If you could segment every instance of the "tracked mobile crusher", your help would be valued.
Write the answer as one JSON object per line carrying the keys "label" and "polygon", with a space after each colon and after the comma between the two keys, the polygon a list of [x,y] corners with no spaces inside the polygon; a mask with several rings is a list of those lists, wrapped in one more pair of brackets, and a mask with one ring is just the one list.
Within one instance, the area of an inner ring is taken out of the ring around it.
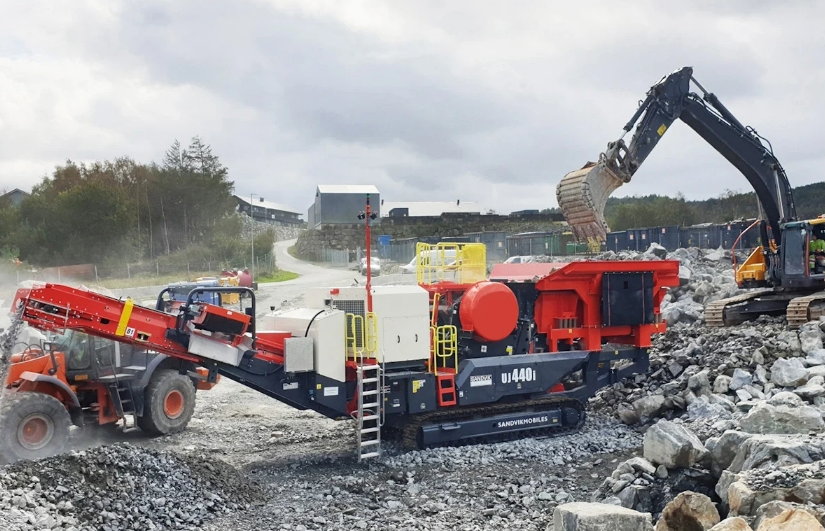
{"label": "tracked mobile crusher", "polygon": [[[85,291],[51,284],[22,293],[18,299],[20,319],[44,330],[74,329],[136,345],[204,367],[206,375],[189,374],[211,382],[220,374],[296,408],[314,410],[330,418],[356,418],[359,458],[379,456],[382,427],[400,430],[406,445],[419,447],[548,430],[575,429],[584,422],[584,403],[602,387],[647,370],[651,335],[665,330],[658,311],[667,287],[678,285],[678,263],[673,261],[586,261],[561,264],[498,264],[487,279],[483,244],[452,244],[458,260],[435,267],[419,267],[419,285],[360,287],[310,289],[305,298],[307,308],[271,313],[264,318],[264,331],[254,328],[254,304],[245,314],[197,301],[196,289],[176,316]],[[372,312],[367,311],[367,297],[372,296]],[[432,249],[446,253],[444,245]]]}

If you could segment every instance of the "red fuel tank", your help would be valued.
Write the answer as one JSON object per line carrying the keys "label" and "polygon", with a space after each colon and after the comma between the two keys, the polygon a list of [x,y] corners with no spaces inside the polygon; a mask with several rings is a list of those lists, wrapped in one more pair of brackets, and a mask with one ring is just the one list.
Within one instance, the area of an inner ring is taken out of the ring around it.
{"label": "red fuel tank", "polygon": [[516,328],[519,312],[517,299],[512,291],[505,285],[501,283],[488,281],[481,281],[469,288],[462,297],[459,312],[459,316],[463,331],[472,331],[477,338],[486,341],[491,342],[503,340]]}

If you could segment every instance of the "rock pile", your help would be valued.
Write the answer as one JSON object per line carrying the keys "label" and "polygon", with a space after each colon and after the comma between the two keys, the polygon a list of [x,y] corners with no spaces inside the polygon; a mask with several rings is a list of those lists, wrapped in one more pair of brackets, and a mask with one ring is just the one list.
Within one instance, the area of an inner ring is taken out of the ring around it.
{"label": "rock pile", "polygon": [[[644,457],[636,457],[621,463],[592,496],[593,501],[644,513],[652,513],[657,522],[656,531],[673,531],[686,529],[732,531],[797,528],[779,526],[779,522],[803,523],[808,526],[798,528],[816,530],[825,520],[825,436],[805,434],[758,434],[729,430],[719,437],[710,437],[703,443],[684,424],[661,420],[646,432],[644,440]],[[720,513],[729,515],[731,521],[720,522]],[[713,503],[714,499],[719,502],[718,512]],[[673,480],[678,477],[683,479],[679,485]]]}
{"label": "rock pile", "polygon": [[231,467],[203,456],[175,456],[126,444],[120,444],[71,453],[35,462],[24,461],[0,468],[0,529],[6,531],[51,530],[56,529],[82,531],[103,529],[109,531],[141,529],[148,530],[197,529],[216,516],[239,510],[261,501],[261,491]]}
{"label": "rock pile", "polygon": [[749,433],[794,433],[825,430],[822,414],[825,403],[825,351],[822,347],[825,321],[807,323],[798,332],[787,330],[780,318],[762,317],[755,321],[730,328],[709,328],[698,324],[672,327],[665,334],[654,336],[650,373],[627,379],[601,391],[591,401],[591,408],[600,412],[613,411],[626,424],[644,423],[659,417],[673,418],[679,415],[694,422],[701,435],[713,435],[740,424]]}

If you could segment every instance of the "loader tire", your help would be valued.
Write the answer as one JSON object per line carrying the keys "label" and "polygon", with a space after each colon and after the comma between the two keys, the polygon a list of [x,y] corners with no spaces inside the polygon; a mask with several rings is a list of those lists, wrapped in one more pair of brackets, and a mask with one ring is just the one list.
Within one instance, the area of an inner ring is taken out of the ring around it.
{"label": "loader tire", "polygon": [[165,435],[178,433],[184,430],[190,421],[194,411],[196,394],[194,385],[188,376],[179,374],[178,370],[158,370],[153,375],[145,391],[144,414],[136,418],[137,425],[144,432],[155,435]]}
{"label": "loader tire", "polygon": [[19,392],[7,394],[2,400],[2,411],[0,411],[0,462],[9,463],[20,460],[33,460],[58,454],[65,451],[69,441],[71,418],[65,406],[57,399],[47,394],[36,392]]}

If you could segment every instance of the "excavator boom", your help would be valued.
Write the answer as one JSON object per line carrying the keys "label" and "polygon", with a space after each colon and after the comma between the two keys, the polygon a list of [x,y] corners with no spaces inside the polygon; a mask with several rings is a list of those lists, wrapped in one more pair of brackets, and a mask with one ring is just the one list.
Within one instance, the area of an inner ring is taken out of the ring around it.
{"label": "excavator boom", "polygon": [[[598,162],[566,174],[557,187],[557,197],[559,205],[574,233],[579,238],[595,237],[604,241],[608,230],[604,215],[604,208],[611,193],[630,180],[676,119],[680,119],[688,125],[738,169],[752,185],[761,204],[774,239],[779,239],[781,223],[797,219],[790,185],[786,175],[769,144],[752,129],[739,122],[714,94],[707,92],[693,77],[693,68],[685,67],[665,77],[649,89],[645,99],[627,124],[621,137],[608,145],[608,149],[600,155]],[[624,142],[624,136],[635,127],[635,131],[629,145]],[[698,87],[702,95],[690,91],[691,82]]]}

